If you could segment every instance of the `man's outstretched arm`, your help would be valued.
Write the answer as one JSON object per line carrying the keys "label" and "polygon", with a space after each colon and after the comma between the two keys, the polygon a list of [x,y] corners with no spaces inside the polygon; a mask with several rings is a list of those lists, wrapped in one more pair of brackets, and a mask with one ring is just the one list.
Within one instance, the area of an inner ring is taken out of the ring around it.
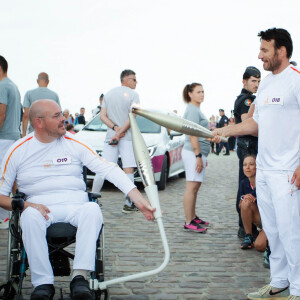
{"label": "man's outstretched arm", "polygon": [[[218,135],[219,136],[225,136],[223,137],[233,136],[248,135],[252,135],[257,136],[258,132],[258,125],[254,120],[253,118],[249,118],[238,124],[221,128],[216,129],[212,132],[216,139]],[[213,140],[216,141],[217,143],[217,140]]]}

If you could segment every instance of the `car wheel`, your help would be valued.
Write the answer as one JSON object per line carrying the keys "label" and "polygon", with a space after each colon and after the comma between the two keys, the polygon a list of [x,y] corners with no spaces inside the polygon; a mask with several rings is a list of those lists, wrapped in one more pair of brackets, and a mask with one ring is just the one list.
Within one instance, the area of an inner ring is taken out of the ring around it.
{"label": "car wheel", "polygon": [[157,182],[158,190],[163,190],[165,189],[168,177],[168,160],[167,155],[165,155],[163,161],[161,172],[160,180]]}

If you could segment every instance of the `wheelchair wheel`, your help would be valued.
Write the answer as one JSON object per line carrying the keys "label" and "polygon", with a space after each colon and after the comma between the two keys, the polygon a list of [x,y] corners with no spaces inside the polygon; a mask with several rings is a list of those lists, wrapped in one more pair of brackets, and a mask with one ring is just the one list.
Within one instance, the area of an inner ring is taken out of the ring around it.
{"label": "wheelchair wheel", "polygon": [[9,235],[8,239],[7,256],[7,271],[6,273],[7,281],[14,277],[18,277],[20,269],[22,245],[22,240],[20,231],[19,220],[19,214],[17,213],[13,213],[10,219]]}
{"label": "wheelchair wheel", "polygon": [[[20,216],[19,212],[13,212],[10,216],[9,232],[8,236],[7,257],[7,264],[6,275],[7,283],[1,286],[1,289],[3,289],[3,298],[1,299],[8,300],[17,299],[22,299],[21,294],[22,281],[26,270],[28,265],[26,261],[26,258],[22,260],[22,251],[23,247],[21,235],[21,231],[19,223]],[[23,264],[23,274],[20,273],[22,262]]]}
{"label": "wheelchair wheel", "polygon": [[[93,272],[92,277],[97,279],[100,283],[104,281],[104,251],[105,247],[104,242],[105,238],[104,237],[104,223],[97,241],[96,256],[95,268],[95,272]],[[109,296],[107,288],[106,290],[93,290],[93,298],[96,300],[106,300],[110,297]]]}
{"label": "wheelchair wheel", "polygon": [[0,297],[0,299],[7,300],[15,300],[16,294],[18,289],[18,285],[17,282],[13,282],[13,280],[11,280],[6,283],[1,285],[0,288],[0,290],[3,290],[3,294]]}
{"label": "wheelchair wheel", "polygon": [[109,294],[107,288],[106,290],[98,291],[93,291],[93,299],[96,300],[108,300],[109,298]]}

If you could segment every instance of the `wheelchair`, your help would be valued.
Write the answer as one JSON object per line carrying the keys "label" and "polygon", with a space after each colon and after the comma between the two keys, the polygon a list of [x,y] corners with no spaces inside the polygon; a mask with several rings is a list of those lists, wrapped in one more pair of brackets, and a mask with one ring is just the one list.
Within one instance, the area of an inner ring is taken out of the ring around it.
{"label": "wheelchair", "polygon": [[[24,206],[25,196],[23,193],[16,193],[12,201],[12,210],[9,227],[7,265],[6,282],[0,285],[0,291],[4,291],[0,299],[7,300],[19,300],[23,299],[22,294],[22,289],[23,281],[26,276],[26,272],[29,268],[26,252],[22,242],[20,223],[20,216]],[[74,254],[64,249],[76,242],[76,236],[77,228],[67,223],[53,223],[47,230],[46,236],[48,245],[49,257],[53,270],[54,276],[68,276],[71,274],[70,259],[74,260]],[[91,282],[96,279],[100,282],[104,281],[104,229],[102,225],[97,242],[95,262],[95,271],[90,274]],[[95,290],[90,286],[94,300],[108,299],[108,290]],[[88,193],[89,200],[98,203],[98,199],[102,196],[98,193]],[[62,288],[60,288],[60,296],[59,300],[70,299],[63,296]]]}

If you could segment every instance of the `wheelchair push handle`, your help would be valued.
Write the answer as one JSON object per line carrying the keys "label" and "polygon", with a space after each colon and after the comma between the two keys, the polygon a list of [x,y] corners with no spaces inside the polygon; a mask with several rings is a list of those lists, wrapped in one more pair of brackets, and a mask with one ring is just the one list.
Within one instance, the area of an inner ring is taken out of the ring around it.
{"label": "wheelchair push handle", "polygon": [[24,203],[25,199],[26,198],[24,193],[16,191],[16,192],[13,198],[11,204],[13,212],[14,211],[23,211],[24,207]]}

